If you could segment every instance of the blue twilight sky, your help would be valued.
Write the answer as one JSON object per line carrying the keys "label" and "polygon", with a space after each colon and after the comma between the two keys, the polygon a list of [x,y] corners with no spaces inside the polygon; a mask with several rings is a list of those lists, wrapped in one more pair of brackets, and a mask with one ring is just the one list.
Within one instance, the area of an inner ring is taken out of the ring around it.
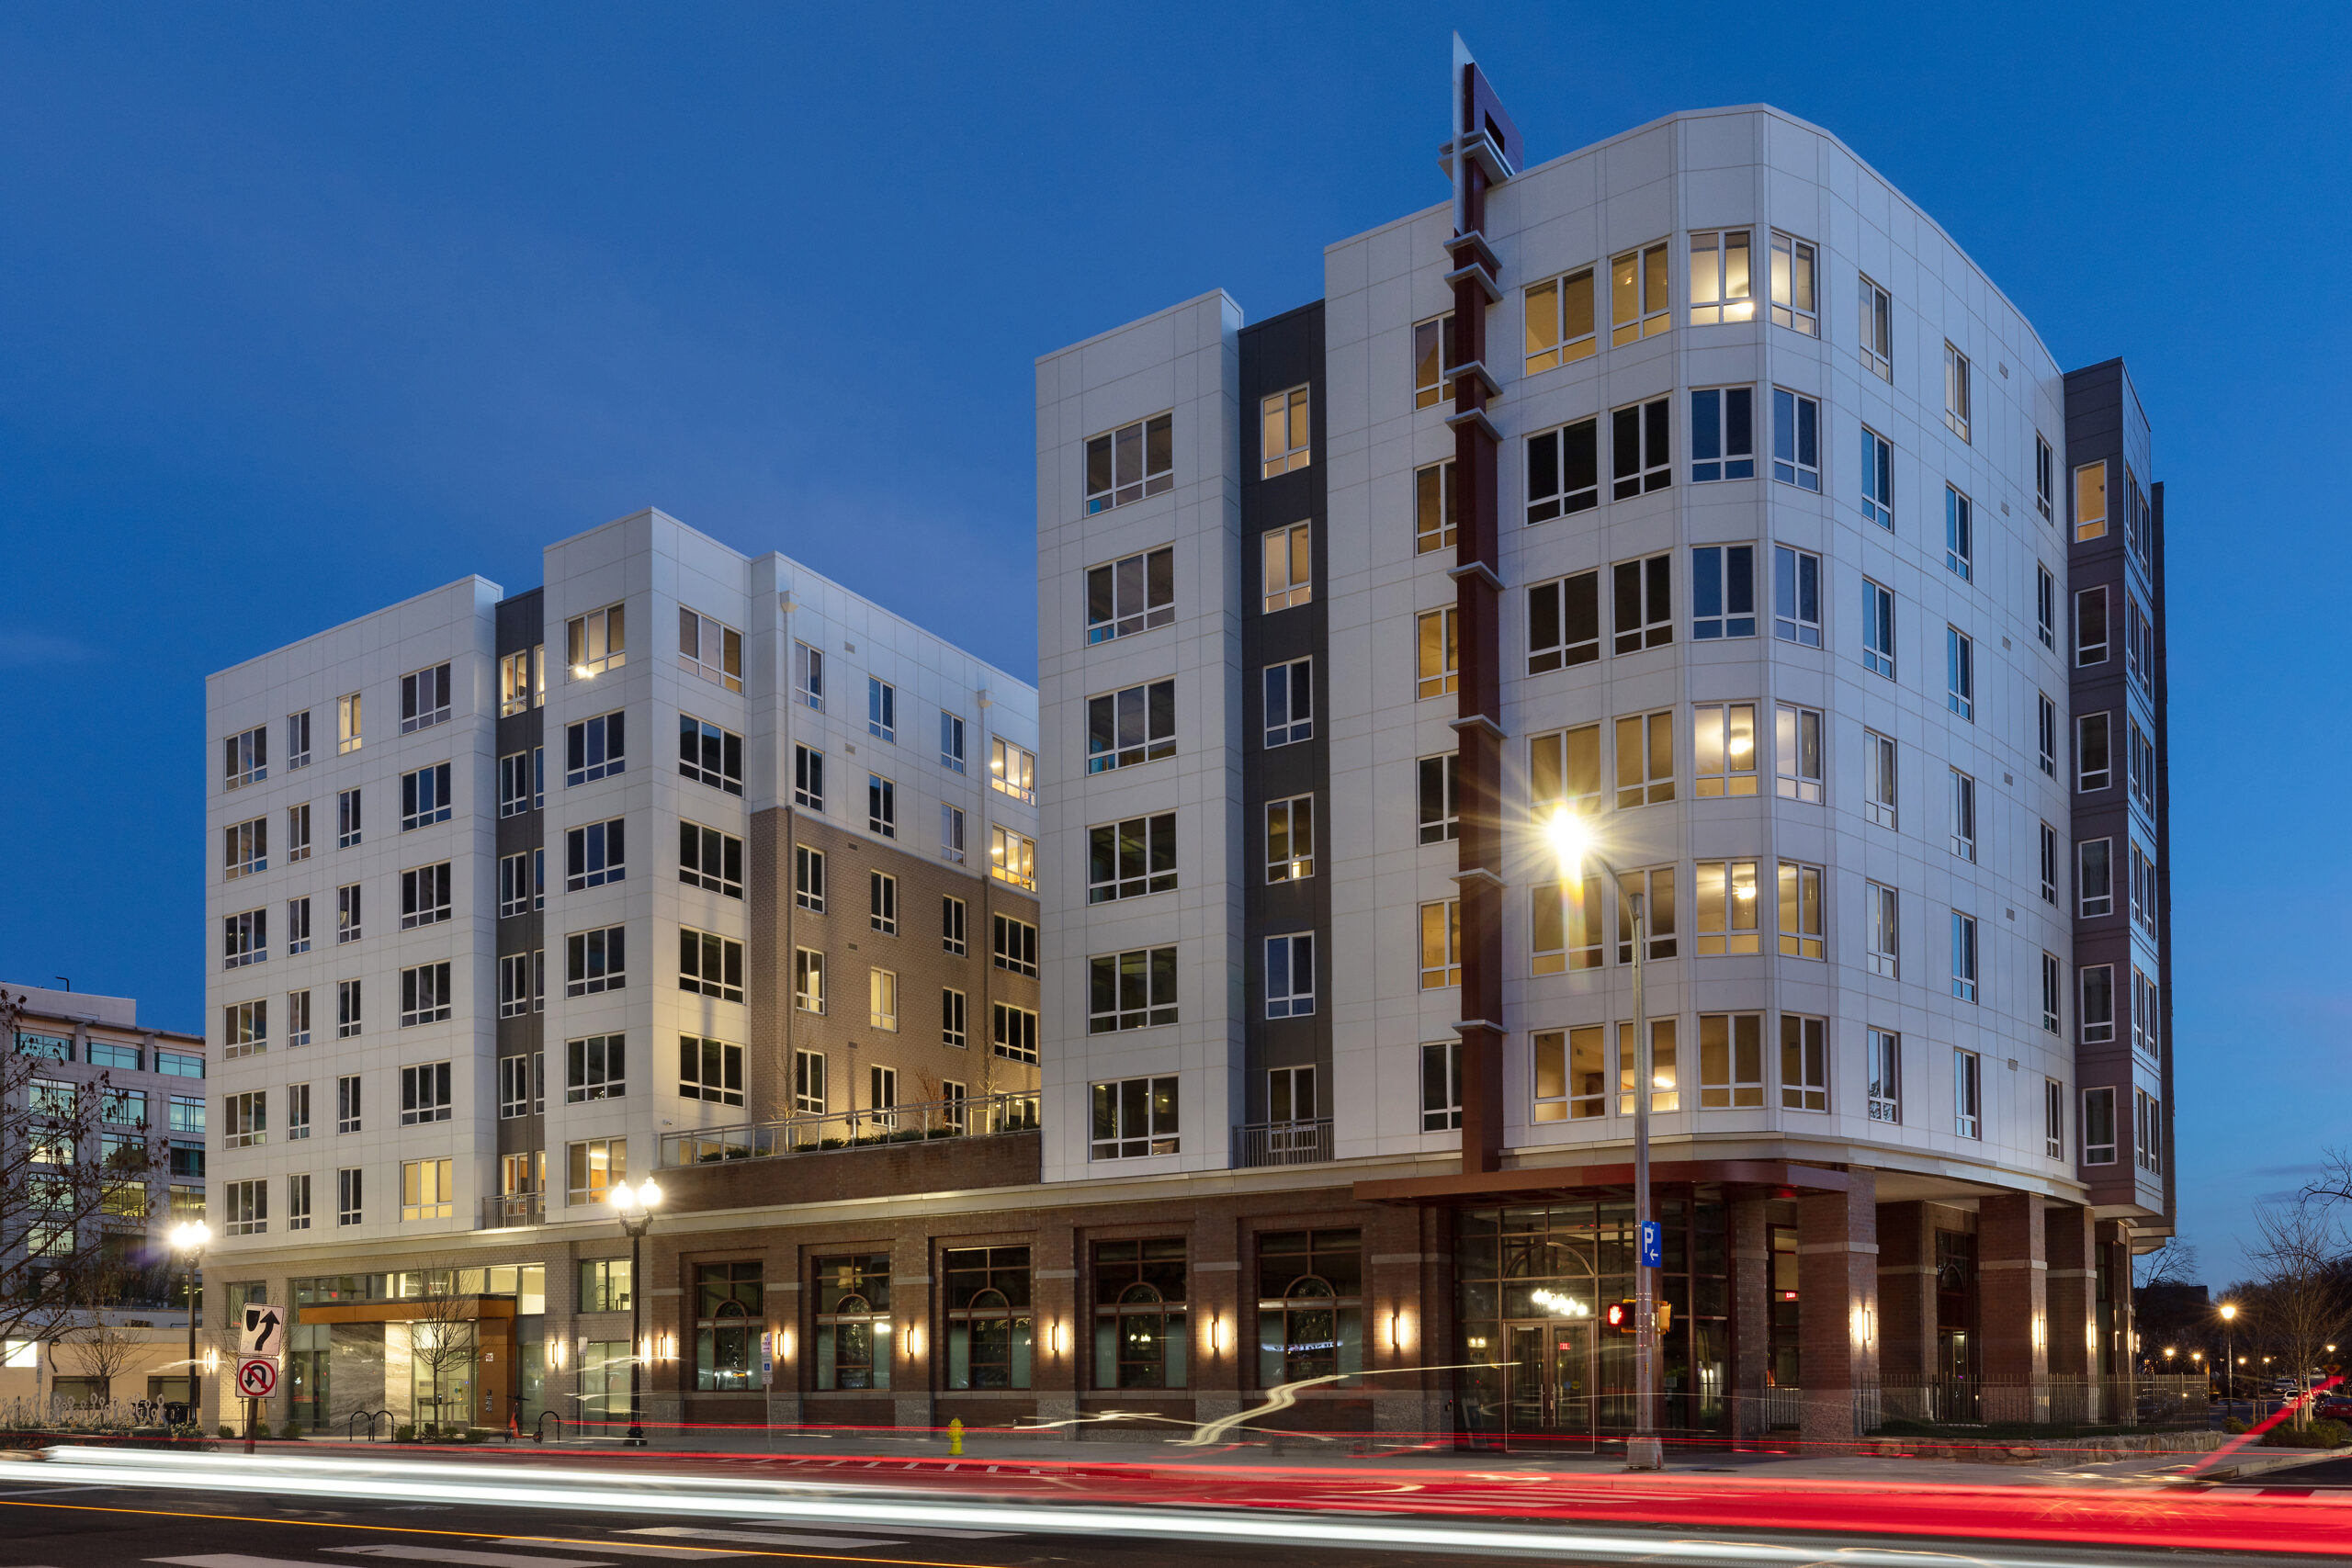
{"label": "blue twilight sky", "polygon": [[2125,355],[2149,409],[2171,513],[2179,1144],[2185,1229],[2215,1277],[2234,1272],[2246,1201],[2293,1186],[2328,1142],[2352,1142],[2342,951],[2352,866],[2335,623],[2352,577],[2338,501],[2351,426],[2346,304],[2327,299],[2345,244],[2347,13],[2331,7],[1809,6],[1795,14],[1659,3],[1634,6],[11,6],[0,11],[0,695],[17,739],[0,793],[14,852],[0,913],[0,976],[138,996],[153,1021],[199,1025],[203,674],[471,570],[514,589],[537,582],[540,545],[651,502],[746,550],[778,547],[1024,675],[1034,675],[1032,367],[1035,355],[1221,284],[1260,319],[1317,295],[1322,245],[1437,199],[1449,29],[1464,30],[1542,160],[1677,109],[1764,100],[1829,127],[1929,210],[2014,299],[2067,367]]}

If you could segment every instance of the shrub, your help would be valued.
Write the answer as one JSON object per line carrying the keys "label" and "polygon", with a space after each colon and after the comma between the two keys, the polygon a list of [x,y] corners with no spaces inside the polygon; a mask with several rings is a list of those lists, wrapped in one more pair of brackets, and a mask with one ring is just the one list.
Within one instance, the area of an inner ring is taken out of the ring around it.
{"label": "shrub", "polygon": [[416,1427],[413,1425],[401,1425],[395,1427],[394,1441],[400,1443],[408,1443],[416,1441]]}
{"label": "shrub", "polygon": [[218,1427],[217,1437],[223,1438],[228,1438],[234,1436],[232,1430],[229,1425],[224,1422]]}
{"label": "shrub", "polygon": [[2248,1431],[2247,1423],[2242,1419],[2233,1416],[2225,1419],[2222,1429],[2227,1435],[2242,1435]]}
{"label": "shrub", "polygon": [[2352,1430],[2343,1422],[2320,1418],[2301,1428],[2284,1422],[2266,1434],[2263,1444],[2267,1447],[2301,1449],[2332,1449],[2344,1446],[2352,1439]]}
{"label": "shrub", "polygon": [[255,1421],[252,1427],[252,1436],[260,1439],[269,1439],[272,1435],[271,1429],[266,1422]]}

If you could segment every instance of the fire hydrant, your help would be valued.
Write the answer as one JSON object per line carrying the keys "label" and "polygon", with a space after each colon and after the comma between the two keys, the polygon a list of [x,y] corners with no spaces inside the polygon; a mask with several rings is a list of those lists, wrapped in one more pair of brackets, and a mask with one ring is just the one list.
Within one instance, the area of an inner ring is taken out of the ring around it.
{"label": "fire hydrant", "polygon": [[950,1419],[948,1429],[951,1456],[961,1456],[963,1452],[964,1427],[959,1417]]}

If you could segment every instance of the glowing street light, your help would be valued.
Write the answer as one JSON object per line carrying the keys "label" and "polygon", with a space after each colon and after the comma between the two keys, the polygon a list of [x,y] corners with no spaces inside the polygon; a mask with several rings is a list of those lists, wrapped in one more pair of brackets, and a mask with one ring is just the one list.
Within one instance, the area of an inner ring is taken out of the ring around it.
{"label": "glowing street light", "polygon": [[212,1236],[208,1225],[200,1221],[188,1221],[174,1226],[167,1238],[173,1251],[185,1255],[187,1270],[188,1348],[187,1362],[187,1420],[192,1427],[201,1427],[201,1411],[197,1351],[198,1275],[201,1254]]}
{"label": "glowing street light", "polygon": [[625,1441],[631,1446],[645,1446],[646,1437],[641,1421],[640,1382],[644,1359],[639,1317],[644,1289],[640,1246],[652,1220],[652,1212],[663,1197],[657,1183],[649,1177],[634,1189],[625,1180],[615,1183],[606,1194],[632,1243],[629,1293],[631,1316],[630,1361],[630,1423]]}
{"label": "glowing street light", "polygon": [[2244,1363],[2233,1356],[2233,1321],[2240,1308],[2233,1303],[2222,1303],[2218,1310],[2225,1325],[2225,1401],[2234,1399],[2234,1367]]}

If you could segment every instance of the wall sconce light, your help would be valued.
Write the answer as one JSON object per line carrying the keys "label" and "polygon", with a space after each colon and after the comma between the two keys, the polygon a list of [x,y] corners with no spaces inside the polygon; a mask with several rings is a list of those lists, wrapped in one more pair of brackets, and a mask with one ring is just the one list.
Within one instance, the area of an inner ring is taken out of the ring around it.
{"label": "wall sconce light", "polygon": [[1050,1353],[1058,1358],[1067,1352],[1067,1323],[1057,1319],[1051,1325],[1049,1332]]}
{"label": "wall sconce light", "polygon": [[1404,1347],[1406,1333],[1404,1315],[1401,1311],[1392,1311],[1387,1316],[1387,1336],[1389,1348],[1393,1351],[1401,1351]]}
{"label": "wall sconce light", "polygon": [[560,1370],[565,1364],[568,1342],[560,1338],[553,1338],[547,1341],[546,1348],[548,1367],[552,1370]]}
{"label": "wall sconce light", "polygon": [[220,1363],[220,1358],[217,1349],[208,1348],[205,1353],[204,1359],[208,1373],[216,1372]]}
{"label": "wall sconce light", "polygon": [[904,1355],[910,1359],[919,1357],[921,1348],[920,1328],[910,1325],[903,1334]]}
{"label": "wall sconce light", "polygon": [[2033,1348],[2039,1351],[2047,1348],[2047,1319],[2042,1314],[2035,1314],[2031,1321],[2031,1340]]}
{"label": "wall sconce light", "polygon": [[646,1335],[640,1341],[638,1348],[638,1358],[640,1363],[651,1365],[655,1358],[656,1342],[652,1335]]}
{"label": "wall sconce light", "polygon": [[1209,1348],[1213,1356],[1222,1354],[1225,1348],[1224,1338],[1225,1321],[1221,1316],[1212,1315],[1208,1321],[1209,1337]]}
{"label": "wall sconce light", "polygon": [[793,1337],[791,1329],[779,1327],[775,1329],[773,1342],[775,1348],[775,1359],[780,1362],[790,1361],[793,1352]]}

